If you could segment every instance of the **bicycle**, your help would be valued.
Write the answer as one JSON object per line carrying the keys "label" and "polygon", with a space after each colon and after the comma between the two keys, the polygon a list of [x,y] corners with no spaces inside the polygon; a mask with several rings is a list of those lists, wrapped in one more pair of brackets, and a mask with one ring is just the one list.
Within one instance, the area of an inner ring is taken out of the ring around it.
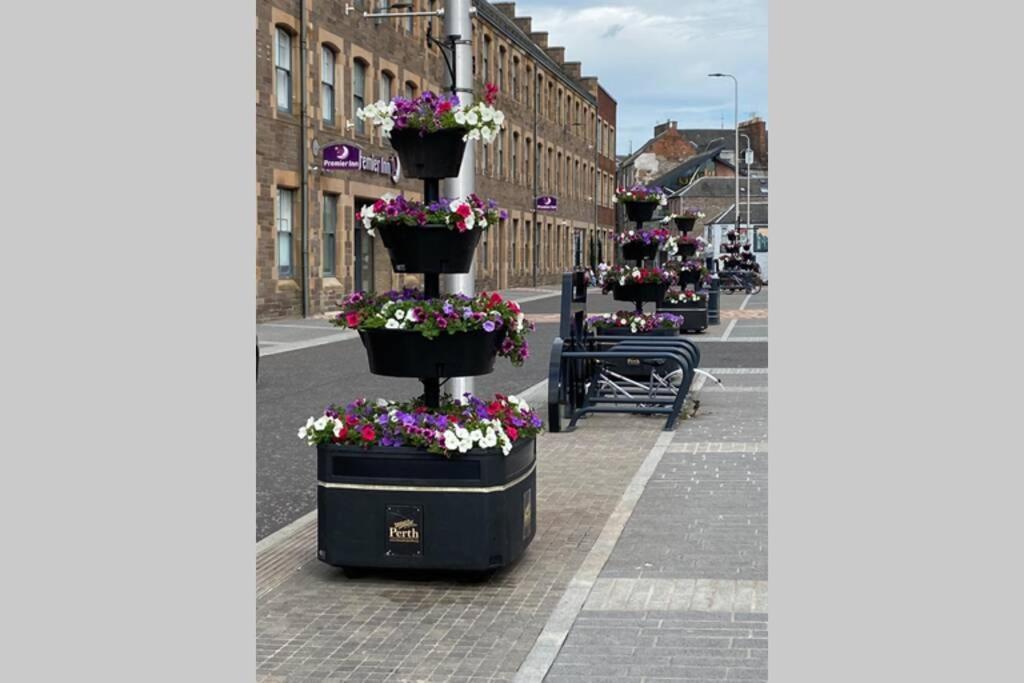
{"label": "bicycle", "polygon": [[720,289],[730,294],[740,291],[750,294],[757,294],[761,291],[763,284],[759,274],[755,271],[751,271],[728,269],[719,271]]}

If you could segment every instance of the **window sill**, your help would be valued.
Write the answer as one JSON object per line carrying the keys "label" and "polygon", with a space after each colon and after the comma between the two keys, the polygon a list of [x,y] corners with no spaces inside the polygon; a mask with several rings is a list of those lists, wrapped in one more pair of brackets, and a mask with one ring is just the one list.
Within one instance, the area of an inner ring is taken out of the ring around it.
{"label": "window sill", "polygon": [[322,286],[325,288],[343,288],[343,284],[336,277],[332,275],[326,275],[322,277]]}
{"label": "window sill", "polygon": [[299,289],[299,286],[296,280],[292,279],[279,279],[276,284],[276,288],[278,292],[285,291],[295,291]]}

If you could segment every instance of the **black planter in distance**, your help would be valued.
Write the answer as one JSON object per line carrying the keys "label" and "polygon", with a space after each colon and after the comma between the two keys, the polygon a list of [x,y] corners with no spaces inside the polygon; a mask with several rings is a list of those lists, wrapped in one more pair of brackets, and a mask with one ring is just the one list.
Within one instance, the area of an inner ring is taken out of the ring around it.
{"label": "black planter in distance", "polygon": [[403,175],[408,178],[429,179],[458,177],[466,145],[463,139],[467,129],[446,129],[420,135],[420,130],[407,128],[400,130],[392,130],[390,137],[392,147],[396,150],[401,163]]}
{"label": "black planter in distance", "polygon": [[646,244],[641,241],[625,243],[622,246],[622,252],[624,260],[635,260],[633,261],[653,259],[656,256],[660,246],[658,243]]}
{"label": "black planter in distance", "polygon": [[680,217],[676,216],[674,220],[676,227],[684,234],[689,233],[693,228],[697,217]]}
{"label": "black planter in distance", "polygon": [[443,332],[435,339],[427,339],[419,331],[382,329],[362,330],[358,333],[366,349],[370,371],[374,374],[394,377],[437,378],[487,375],[492,372],[498,351],[508,332],[503,328],[490,333],[480,330],[450,334]]}
{"label": "black planter in distance", "polygon": [[653,302],[660,303],[669,287],[669,283],[662,283],[660,284],[637,284],[615,285],[613,292],[613,298],[618,301],[641,302]]}
{"label": "black planter in distance", "polygon": [[684,287],[689,284],[697,285],[701,282],[702,276],[702,271],[698,270],[682,270],[678,272],[679,284]]}
{"label": "black planter in distance", "polygon": [[691,303],[670,303],[666,302],[656,308],[658,313],[669,313],[681,316],[683,320],[682,330],[694,332],[701,332],[708,328],[708,301],[705,296],[699,301]]}
{"label": "black planter in distance", "polygon": [[654,213],[659,206],[659,202],[647,202],[625,201],[624,204],[627,216],[630,221],[641,222],[648,221],[652,218]]}
{"label": "black planter in distance", "polygon": [[471,268],[476,248],[481,238],[482,231],[478,229],[461,232],[444,225],[427,225],[423,226],[381,226],[378,230],[383,243],[388,250],[394,272],[403,273],[468,273]]}
{"label": "black planter in distance", "polygon": [[679,256],[684,259],[688,259],[696,254],[696,245],[688,243],[680,243],[678,246],[678,250]]}

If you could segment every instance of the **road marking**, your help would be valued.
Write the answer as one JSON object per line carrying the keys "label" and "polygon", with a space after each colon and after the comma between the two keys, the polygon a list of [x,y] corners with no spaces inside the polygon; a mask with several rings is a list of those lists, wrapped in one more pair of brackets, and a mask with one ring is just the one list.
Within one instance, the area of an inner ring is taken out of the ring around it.
{"label": "road marking", "polygon": [[521,683],[532,683],[543,680],[558,654],[566,638],[588,597],[645,488],[675,435],[675,431],[662,433],[635,475],[580,567],[570,582],[555,609],[548,619],[543,630],[515,676],[514,681]]}
{"label": "road marking", "polygon": [[729,337],[736,325],[738,321],[737,319],[732,319],[721,337],[721,341],[727,341]]}
{"label": "road marking", "polygon": [[306,341],[296,342],[273,342],[274,348],[265,349],[261,347],[260,352],[261,357],[269,356],[335,343],[358,338],[358,333],[353,331],[345,331],[340,333]]}
{"label": "road marking", "polygon": [[750,300],[753,295],[754,294],[747,294],[745,298],[741,304],[739,308],[739,310],[744,310],[747,304]]}

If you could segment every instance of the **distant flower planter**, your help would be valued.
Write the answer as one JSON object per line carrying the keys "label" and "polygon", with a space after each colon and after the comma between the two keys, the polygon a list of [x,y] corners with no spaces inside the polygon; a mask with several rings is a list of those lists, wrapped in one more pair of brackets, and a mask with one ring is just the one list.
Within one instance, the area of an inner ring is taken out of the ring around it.
{"label": "distant flower planter", "polygon": [[428,179],[458,177],[466,145],[464,140],[467,130],[462,128],[443,129],[421,135],[422,130],[411,128],[391,130],[390,140],[400,159],[403,175],[409,178]]}
{"label": "distant flower planter", "polygon": [[683,234],[687,233],[693,229],[696,221],[696,217],[675,216],[674,221],[676,226]]}
{"label": "distant flower planter", "polygon": [[486,375],[493,372],[496,358],[508,331],[504,327],[491,332],[480,330],[442,335],[435,339],[426,338],[419,331],[379,329],[360,330],[359,335],[366,349],[370,371],[374,374],[395,377],[422,377],[437,378]]}
{"label": "distant flower planter", "polygon": [[613,291],[613,298],[618,301],[639,302],[651,302],[660,303],[671,283],[664,283],[627,284],[625,285],[615,284]]}
{"label": "distant flower planter", "polygon": [[656,242],[649,244],[637,241],[622,244],[623,258],[627,260],[645,260],[654,258],[659,250],[660,244]]}
{"label": "distant flower planter", "polygon": [[471,268],[476,249],[483,231],[479,230],[457,231],[446,225],[430,225],[411,227],[396,225],[383,225],[377,229],[390,257],[394,271],[400,273],[468,273]]}
{"label": "distant flower planter", "polygon": [[627,216],[630,221],[643,222],[651,220],[655,212],[659,205],[657,202],[647,201],[625,201],[624,204]]}

